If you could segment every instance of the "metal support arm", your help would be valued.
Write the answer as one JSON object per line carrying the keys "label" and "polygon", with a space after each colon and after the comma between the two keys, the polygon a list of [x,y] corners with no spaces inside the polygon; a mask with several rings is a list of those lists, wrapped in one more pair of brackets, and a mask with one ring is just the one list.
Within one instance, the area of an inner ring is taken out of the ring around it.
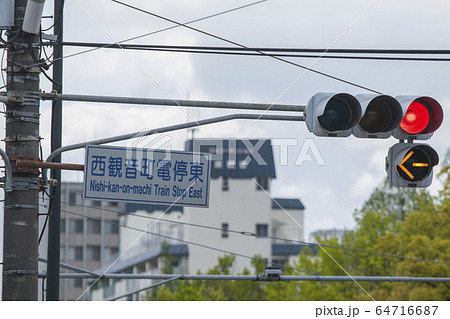
{"label": "metal support arm", "polygon": [[242,119],[267,120],[297,121],[303,121],[305,120],[304,116],[273,115],[249,114],[233,114],[191,122],[179,124],[141,131],[131,133],[122,135],[84,142],[65,146],[53,151],[47,158],[46,162],[51,162],[63,152],[84,148],[89,145],[98,145],[116,142],[134,138],[138,138],[155,134],[165,133],[178,130],[210,124],[233,120]]}
{"label": "metal support arm", "polygon": [[42,93],[40,97],[44,100],[52,100],[73,101],[84,102],[107,103],[134,104],[171,106],[198,107],[224,109],[255,110],[266,111],[289,111],[300,112],[304,111],[305,106],[297,105],[273,104],[248,103],[230,102],[207,101],[187,100],[162,99],[150,98],[122,97],[86,95],[66,94],[59,94],[55,92],[49,93]]}

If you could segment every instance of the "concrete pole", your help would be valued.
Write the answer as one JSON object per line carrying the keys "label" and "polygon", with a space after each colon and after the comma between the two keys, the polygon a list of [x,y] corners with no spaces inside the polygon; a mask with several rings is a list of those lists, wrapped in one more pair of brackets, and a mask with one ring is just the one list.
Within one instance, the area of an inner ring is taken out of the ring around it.
{"label": "concrete pole", "polygon": [[[18,169],[13,167],[13,190],[7,194],[4,206],[3,286],[2,291],[2,300],[38,300],[38,217],[39,209],[38,197],[40,188],[39,175],[39,170],[33,168],[25,169]],[[39,92],[40,86],[39,77],[40,69],[36,67],[26,67],[36,64],[33,56],[38,57],[38,49],[37,45],[39,39],[37,35],[29,34],[22,31],[22,24],[27,0],[15,0],[15,25],[8,33],[7,74],[7,94],[16,98],[20,102],[11,102],[6,104],[6,153],[12,163],[19,158],[39,159],[39,146],[40,142],[39,127]]]}

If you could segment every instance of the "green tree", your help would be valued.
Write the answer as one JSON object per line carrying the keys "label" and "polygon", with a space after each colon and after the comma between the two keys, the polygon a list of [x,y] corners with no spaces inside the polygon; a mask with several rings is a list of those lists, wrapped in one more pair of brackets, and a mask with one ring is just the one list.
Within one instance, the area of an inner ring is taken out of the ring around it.
{"label": "green tree", "polygon": [[432,198],[426,190],[423,190],[411,188],[401,188],[393,186],[386,177],[382,184],[375,189],[360,210],[355,211],[354,216],[357,223],[366,213],[371,212],[379,214],[384,214],[390,217],[389,223],[387,226],[394,232],[398,231],[398,225],[403,222],[411,211],[419,210],[423,207],[425,207],[433,202]]}
{"label": "green tree", "polygon": [[[444,177],[444,185],[436,204],[429,204],[409,214],[408,218],[402,223],[400,232],[396,234],[391,232],[380,238],[375,248],[386,252],[415,258],[450,263],[450,198],[447,193],[450,188],[448,176],[448,166],[444,166],[440,175]],[[422,282],[424,283],[394,283],[391,292],[385,297],[389,300],[450,300],[450,287],[448,283]],[[396,276],[450,277],[450,265],[422,262],[410,260],[395,260],[394,268]]]}
{"label": "green tree", "polygon": [[[301,270],[323,276],[329,275],[340,276],[397,276],[450,277],[450,268],[448,264],[436,263],[369,254],[363,251],[369,251],[412,258],[450,263],[450,153],[439,176],[444,186],[439,196],[434,198],[425,190],[392,187],[387,180],[374,190],[362,207],[354,212],[356,224],[354,229],[345,233],[340,243],[336,238],[316,238],[323,246],[315,253],[309,248],[304,249],[298,256],[298,261],[285,268],[285,275],[299,275]],[[450,300],[450,286],[446,283],[411,283],[367,282],[363,283],[349,282],[322,282],[316,281],[294,282],[206,281],[177,281],[164,287],[160,287],[150,296],[150,300],[372,300]],[[234,256],[223,256],[218,259],[218,264],[206,272],[211,275],[230,274],[235,258]],[[262,274],[265,263],[255,261],[261,257],[256,255],[252,265],[255,274]],[[167,254],[161,262],[161,270],[169,271],[171,263]],[[349,249],[336,249],[328,246],[342,246]],[[250,274],[249,269],[244,269],[243,274]]]}
{"label": "green tree", "polygon": [[[195,301],[200,300],[227,300],[231,301],[236,300],[265,300],[265,283],[261,282],[221,280],[187,280],[185,281],[178,281],[169,284],[163,287],[158,287],[153,294],[149,296],[149,300],[171,301],[180,300],[180,301],[189,300]],[[236,257],[232,255],[226,255],[218,258],[218,264],[208,270],[206,274],[211,275],[230,275]],[[251,264],[254,269],[255,273],[261,274],[264,267],[264,263],[260,262],[261,256],[255,256]],[[249,269],[244,269],[241,275],[250,275]]]}
{"label": "green tree", "polygon": [[[433,198],[424,190],[420,190],[394,187],[386,180],[374,190],[368,200],[363,204],[361,209],[354,212],[356,224],[355,230],[346,232],[340,244],[335,239],[317,238],[318,242],[325,246],[342,246],[352,250],[343,250],[326,247],[319,249],[317,256],[307,251],[301,253],[295,267],[322,275],[363,276],[389,276],[393,275],[416,276],[429,272],[416,272],[414,268],[408,272],[400,266],[398,259],[362,252],[370,251],[408,256],[411,252],[406,248],[401,250],[393,248],[398,247],[407,240],[413,239],[409,234],[418,233],[418,228],[423,227],[422,235],[426,237],[432,233],[433,226],[429,226],[432,221],[425,218],[438,219]],[[399,295],[397,286],[389,283],[366,282],[362,283],[348,282],[312,282],[295,283],[299,300],[368,300],[372,299],[381,300],[396,298],[403,299]],[[409,243],[409,248],[414,250],[414,244],[435,245],[434,254],[445,245],[445,241],[438,240],[434,242],[422,237],[416,237],[414,243]],[[433,260],[437,257],[430,254],[425,255]],[[445,225],[442,217],[438,223]],[[416,268],[418,261],[409,261],[414,264]],[[444,233],[442,238],[450,238]],[[423,233],[427,229],[428,233]]]}

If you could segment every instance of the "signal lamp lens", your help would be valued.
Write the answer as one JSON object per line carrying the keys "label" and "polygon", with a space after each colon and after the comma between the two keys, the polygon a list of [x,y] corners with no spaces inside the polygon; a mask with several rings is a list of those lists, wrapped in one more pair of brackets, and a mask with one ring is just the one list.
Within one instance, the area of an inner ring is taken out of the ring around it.
{"label": "signal lamp lens", "polygon": [[347,129],[350,123],[352,114],[351,113],[351,108],[345,99],[335,96],[328,102],[322,115],[317,118],[322,128],[330,132],[334,132]]}
{"label": "signal lamp lens", "polygon": [[407,110],[405,115],[400,124],[401,129],[407,133],[413,135],[422,133],[426,130],[430,122],[430,111],[426,105],[417,101],[413,101],[409,106]]}
{"label": "signal lamp lens", "polygon": [[376,98],[371,101],[368,106],[364,115],[361,120],[359,124],[363,130],[369,133],[375,133],[384,132],[388,130],[391,125],[392,119],[392,114],[390,108],[386,102],[380,98]]}
{"label": "signal lamp lens", "polygon": [[408,150],[405,155],[401,162],[401,165],[397,165],[397,171],[400,176],[404,179],[408,181],[415,182],[420,181],[427,177],[432,171],[433,166],[437,165],[439,160],[436,151],[430,147],[421,145],[419,145]]}

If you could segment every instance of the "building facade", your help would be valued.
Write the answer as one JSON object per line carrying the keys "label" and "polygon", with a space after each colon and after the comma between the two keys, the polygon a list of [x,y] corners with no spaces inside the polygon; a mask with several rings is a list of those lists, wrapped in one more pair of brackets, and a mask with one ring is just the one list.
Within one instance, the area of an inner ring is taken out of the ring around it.
{"label": "building facade", "polygon": [[[104,264],[108,264],[117,258],[119,250],[119,216],[117,213],[117,203],[86,200],[82,198],[83,183],[62,183],[61,194],[61,240],[60,253],[61,263],[92,271],[99,268]],[[86,300],[88,296],[85,294],[80,298],[83,293],[88,287],[86,279],[60,279],[60,300]],[[69,271],[61,267],[61,272],[67,272]]]}
{"label": "building facade", "polygon": [[[187,141],[185,150],[212,154],[209,208],[202,208],[119,203],[118,210],[121,214],[120,247],[121,258],[107,272],[114,273],[159,273],[161,265],[158,261],[163,252],[161,246],[169,247],[163,254],[170,256],[172,273],[177,274],[188,274],[204,273],[217,264],[218,258],[227,254],[236,256],[233,270],[234,274],[242,273],[244,269],[252,270],[251,261],[256,256],[271,265],[282,267],[283,263],[290,262],[300,252],[302,245],[294,241],[304,241],[303,223],[304,207],[299,198],[273,198],[271,194],[271,182],[276,177],[273,151],[270,140],[222,140],[205,139]],[[90,291],[90,300],[102,300],[119,296],[151,284],[150,280],[101,280]],[[140,292],[126,297],[130,300],[142,299],[146,292]]]}

